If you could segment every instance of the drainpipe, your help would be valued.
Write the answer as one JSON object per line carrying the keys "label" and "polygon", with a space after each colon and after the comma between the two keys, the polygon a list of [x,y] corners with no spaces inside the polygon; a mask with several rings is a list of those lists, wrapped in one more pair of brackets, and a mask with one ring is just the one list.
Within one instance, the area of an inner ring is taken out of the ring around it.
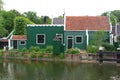
{"label": "drainpipe", "polygon": [[117,21],[118,20],[114,19],[115,23],[115,34],[117,37]]}
{"label": "drainpipe", "polygon": [[65,8],[64,10],[64,15],[63,13],[64,21],[64,32],[66,29],[66,17]]}
{"label": "drainpipe", "polygon": [[110,13],[112,12],[108,12],[107,14],[109,23],[110,29],[110,33],[109,31],[110,35],[110,43],[112,46],[113,42],[113,34],[111,34],[112,32],[112,25],[110,21]]}
{"label": "drainpipe", "polygon": [[87,47],[89,44],[89,37],[88,30],[86,30],[86,35],[87,39],[86,43],[87,41]]}

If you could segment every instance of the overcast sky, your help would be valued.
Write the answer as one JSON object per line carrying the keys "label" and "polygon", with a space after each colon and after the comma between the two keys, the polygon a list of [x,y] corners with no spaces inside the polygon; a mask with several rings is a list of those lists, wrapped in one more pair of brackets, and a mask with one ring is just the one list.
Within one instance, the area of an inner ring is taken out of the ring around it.
{"label": "overcast sky", "polygon": [[104,12],[114,10],[120,10],[120,0],[3,0],[4,4],[4,9],[8,11],[8,10],[15,9],[20,12],[22,13],[25,12],[29,11],[33,11],[37,13],[37,15],[42,16],[46,15],[55,17],[63,14],[65,10],[66,15],[73,16],[84,16],[82,15],[94,16],[99,15]]}

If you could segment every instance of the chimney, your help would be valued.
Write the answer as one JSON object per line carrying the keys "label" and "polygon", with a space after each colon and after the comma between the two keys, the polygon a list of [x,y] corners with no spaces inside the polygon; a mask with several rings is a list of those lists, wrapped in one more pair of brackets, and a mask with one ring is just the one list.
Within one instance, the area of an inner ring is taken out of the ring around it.
{"label": "chimney", "polygon": [[44,16],[44,20],[43,18],[44,22],[45,25],[47,22],[47,16]]}

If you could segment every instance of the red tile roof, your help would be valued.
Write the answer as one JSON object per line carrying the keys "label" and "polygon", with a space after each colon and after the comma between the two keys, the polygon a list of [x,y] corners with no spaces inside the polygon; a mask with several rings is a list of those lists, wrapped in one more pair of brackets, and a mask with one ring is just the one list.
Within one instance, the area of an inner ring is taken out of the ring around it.
{"label": "red tile roof", "polygon": [[6,39],[0,39],[0,42],[8,42],[8,40]]}
{"label": "red tile roof", "polygon": [[89,30],[110,30],[108,18],[107,16],[66,16],[66,30],[84,30],[88,29]]}
{"label": "red tile roof", "polygon": [[11,39],[14,40],[26,40],[27,38],[27,36],[25,35],[13,35]]}

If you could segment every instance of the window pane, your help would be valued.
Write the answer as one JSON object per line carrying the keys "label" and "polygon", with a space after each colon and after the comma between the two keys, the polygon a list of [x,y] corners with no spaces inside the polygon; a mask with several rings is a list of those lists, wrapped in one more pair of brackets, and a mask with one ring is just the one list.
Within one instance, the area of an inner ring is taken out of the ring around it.
{"label": "window pane", "polygon": [[21,44],[24,45],[25,43],[25,41],[21,41]]}
{"label": "window pane", "polygon": [[82,42],[82,37],[76,37],[76,42],[78,43]]}
{"label": "window pane", "polygon": [[44,43],[44,35],[38,35],[38,43]]}

